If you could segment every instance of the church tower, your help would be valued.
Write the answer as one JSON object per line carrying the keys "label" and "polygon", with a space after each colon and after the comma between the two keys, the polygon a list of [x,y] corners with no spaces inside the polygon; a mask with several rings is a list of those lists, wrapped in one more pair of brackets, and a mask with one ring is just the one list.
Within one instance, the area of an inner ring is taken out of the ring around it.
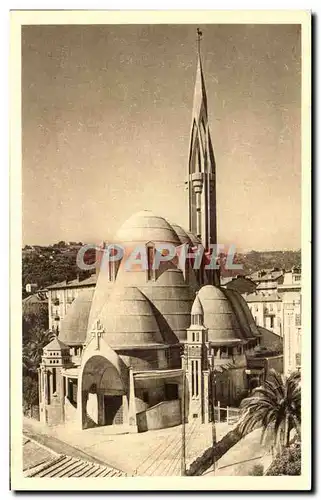
{"label": "church tower", "polygon": [[[188,177],[189,215],[189,231],[199,237],[205,249],[209,249],[209,245],[217,244],[216,192],[216,170],[215,161],[208,121],[207,99],[200,52],[200,42],[202,34],[198,28],[197,32],[198,38],[198,58],[196,78],[194,93],[193,110],[188,163]],[[207,274],[207,282],[210,284],[219,285],[219,274],[217,270]]]}

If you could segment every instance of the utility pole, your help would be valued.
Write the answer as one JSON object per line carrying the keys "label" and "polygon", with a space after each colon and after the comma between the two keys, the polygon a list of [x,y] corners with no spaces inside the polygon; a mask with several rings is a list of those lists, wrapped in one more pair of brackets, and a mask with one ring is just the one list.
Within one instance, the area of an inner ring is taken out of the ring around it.
{"label": "utility pole", "polygon": [[183,347],[183,353],[181,357],[182,369],[182,391],[181,404],[182,426],[182,441],[181,464],[181,476],[186,476],[186,429],[185,425],[186,413],[185,409],[186,407],[185,403],[186,397],[186,364],[185,344]]}
{"label": "utility pole", "polygon": [[213,350],[212,358],[211,375],[211,395],[212,417],[212,452],[213,470],[215,474],[215,456],[216,436],[215,413],[215,404],[216,392],[215,388],[216,382],[216,377],[214,369],[214,362],[215,358],[214,349]]}

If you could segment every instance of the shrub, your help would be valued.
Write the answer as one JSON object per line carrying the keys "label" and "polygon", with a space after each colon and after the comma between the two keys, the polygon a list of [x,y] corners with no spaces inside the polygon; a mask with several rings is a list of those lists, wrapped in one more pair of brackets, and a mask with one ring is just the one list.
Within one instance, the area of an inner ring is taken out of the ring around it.
{"label": "shrub", "polygon": [[301,442],[295,442],[287,448],[283,449],[282,453],[278,454],[270,466],[266,474],[270,476],[293,475],[301,475]]}
{"label": "shrub", "polygon": [[248,475],[251,476],[263,476],[264,472],[264,468],[262,464],[255,464],[251,470],[250,470]]}

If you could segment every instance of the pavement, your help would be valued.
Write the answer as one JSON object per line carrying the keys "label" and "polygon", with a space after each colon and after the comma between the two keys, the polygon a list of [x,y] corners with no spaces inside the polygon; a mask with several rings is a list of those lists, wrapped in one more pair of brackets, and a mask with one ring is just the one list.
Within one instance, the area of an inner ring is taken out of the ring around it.
{"label": "pavement", "polygon": [[[148,476],[176,476],[181,474],[182,425],[170,428],[139,433],[116,434],[107,426],[83,430],[79,430],[70,425],[63,425],[50,428],[35,420],[24,418],[24,434],[61,453],[105,464],[123,471],[129,475]],[[212,445],[212,424],[199,424],[195,421],[185,425],[186,443],[186,467]],[[232,427],[224,422],[216,425],[217,440],[221,439]]]}
{"label": "pavement", "polygon": [[257,429],[246,436],[228,451],[215,465],[215,472],[212,467],[202,475],[229,476],[247,476],[255,465],[263,465],[263,471],[266,471],[270,464],[273,458],[269,446],[269,441],[265,445],[261,444],[261,429]]}

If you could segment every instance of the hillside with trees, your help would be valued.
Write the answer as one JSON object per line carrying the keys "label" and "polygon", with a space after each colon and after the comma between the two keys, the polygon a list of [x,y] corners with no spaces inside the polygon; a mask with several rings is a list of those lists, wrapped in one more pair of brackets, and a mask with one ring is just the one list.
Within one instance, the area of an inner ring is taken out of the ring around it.
{"label": "hillside with trees", "polygon": [[[81,280],[87,277],[93,272],[83,271],[77,267],[76,260],[78,252],[82,245],[82,242],[76,243],[72,242],[68,243],[62,242],[49,246],[25,246],[22,252],[22,278],[23,296],[26,296],[25,287],[27,283],[34,283],[38,285],[38,290],[45,287],[64,280],[72,280],[79,276]],[[234,262],[243,265],[243,270],[234,271],[222,269],[221,276],[229,276],[236,273],[246,275],[261,269],[272,268],[289,269],[295,266],[301,266],[301,251],[252,251],[245,253],[238,253],[235,255]],[[93,250],[86,253],[86,262],[89,264],[95,262],[95,252]]]}
{"label": "hillside with trees", "polygon": [[[25,290],[26,284],[31,283],[37,284],[39,290],[53,284],[66,280],[72,280],[77,278],[84,279],[94,272],[83,271],[77,267],[77,253],[83,244],[81,242],[77,243],[71,242],[68,244],[62,241],[58,243],[50,246],[25,246],[22,251],[22,291],[23,297],[28,296]],[[86,253],[86,263],[90,264],[95,262],[95,252],[93,250]]]}

